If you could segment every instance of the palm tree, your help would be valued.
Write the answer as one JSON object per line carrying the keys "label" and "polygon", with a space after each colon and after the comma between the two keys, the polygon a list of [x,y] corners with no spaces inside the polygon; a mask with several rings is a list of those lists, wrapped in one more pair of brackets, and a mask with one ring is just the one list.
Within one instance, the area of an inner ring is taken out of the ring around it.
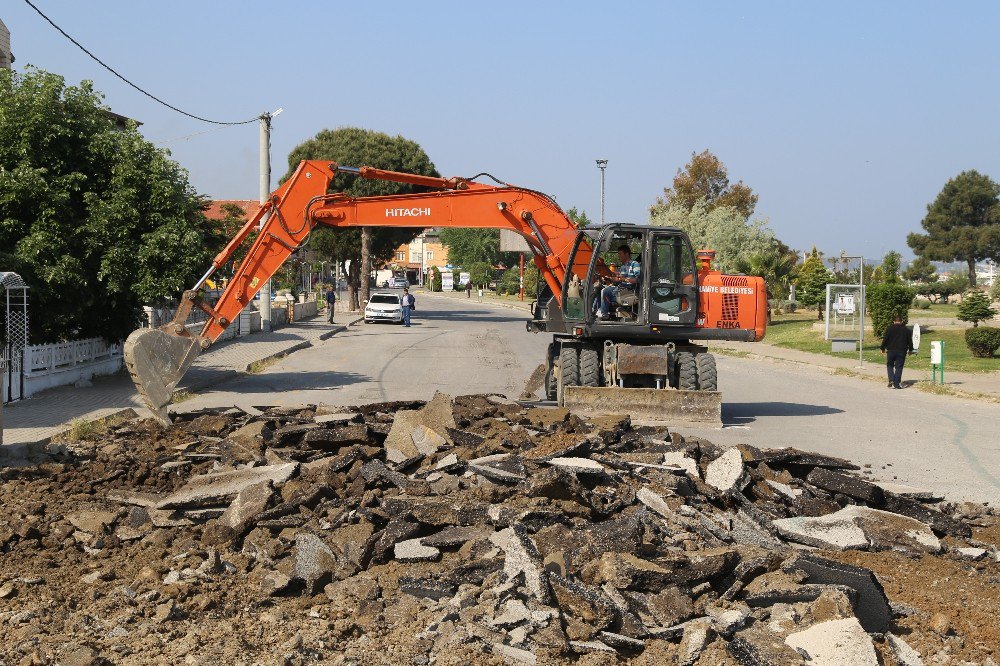
{"label": "palm tree", "polygon": [[734,263],[735,272],[761,277],[765,280],[768,302],[768,318],[771,313],[770,302],[773,297],[785,295],[797,272],[797,255],[793,253],[784,253],[775,248],[767,251],[738,257]]}

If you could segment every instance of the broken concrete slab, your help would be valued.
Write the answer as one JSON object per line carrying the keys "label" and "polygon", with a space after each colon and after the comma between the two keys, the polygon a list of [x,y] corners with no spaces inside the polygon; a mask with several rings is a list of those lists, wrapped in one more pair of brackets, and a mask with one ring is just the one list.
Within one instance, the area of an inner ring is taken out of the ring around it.
{"label": "broken concrete slab", "polygon": [[461,545],[467,542],[475,539],[488,538],[492,532],[481,527],[475,526],[467,526],[463,527],[450,527],[434,534],[420,539],[421,543],[427,546],[431,546],[437,548],[447,548]]}
{"label": "broken concrete slab", "polygon": [[793,633],[786,637],[785,643],[797,651],[805,654],[812,666],[878,666],[879,662],[872,640],[855,617],[850,619],[832,620],[819,623],[803,631]]}
{"label": "broken concrete slab", "polygon": [[394,557],[397,561],[408,562],[416,562],[435,561],[441,557],[441,551],[437,548],[422,544],[420,538],[397,542],[394,546]]}
{"label": "broken concrete slab", "polygon": [[820,548],[828,548],[836,550],[867,549],[870,544],[867,535],[854,521],[853,516],[847,515],[838,516],[836,513],[821,517],[797,517],[774,520],[772,524],[781,536],[790,541]]}
{"label": "broken concrete slab", "polygon": [[890,648],[899,666],[923,666],[924,663],[919,653],[901,638],[891,633],[887,633],[886,638]]}
{"label": "broken concrete slab", "polygon": [[839,585],[855,590],[858,594],[854,608],[855,614],[865,630],[874,633],[882,633],[888,630],[892,617],[892,611],[888,599],[880,582],[871,570],[837,562],[809,554],[799,554],[783,566],[788,570],[797,570],[806,574],[806,583],[822,585]]}
{"label": "broken concrete slab", "polygon": [[293,551],[294,562],[292,578],[304,582],[308,594],[314,594],[320,591],[332,579],[333,573],[337,568],[336,556],[326,543],[316,535],[305,532],[301,532],[296,535]]}
{"label": "broken concrete slab", "polygon": [[604,474],[608,471],[604,466],[597,462],[588,458],[570,457],[549,458],[545,462],[550,465],[571,473],[578,474],[585,474],[600,475]]}
{"label": "broken concrete slab", "polygon": [[730,448],[720,456],[708,464],[705,474],[705,483],[723,492],[728,492],[737,489],[745,474],[742,452],[735,448]]}
{"label": "broken concrete slab", "polygon": [[420,424],[420,413],[415,410],[400,410],[395,413],[390,430],[383,444],[386,451],[386,457],[391,462],[400,462],[421,453],[414,444],[411,435],[414,428]]}
{"label": "broken concrete slab", "polygon": [[447,446],[447,440],[439,433],[424,424],[419,424],[412,429],[410,434],[413,444],[420,453],[427,456],[435,454],[442,447]]}
{"label": "broken concrete slab", "polygon": [[542,601],[548,599],[548,587],[545,579],[540,555],[537,548],[528,535],[526,529],[520,525],[515,525],[493,533],[489,538],[492,543],[503,550],[505,557],[503,570],[508,580],[518,575],[523,574],[526,586],[531,595]]}
{"label": "broken concrete slab", "polygon": [[299,462],[288,463],[223,472],[206,474],[192,478],[187,484],[157,503],[156,509],[170,509],[191,507],[231,500],[241,491],[250,486],[265,482],[280,484],[290,479],[299,470]]}
{"label": "broken concrete slab", "polygon": [[268,480],[245,488],[238,493],[229,506],[219,517],[216,523],[209,524],[202,536],[202,542],[208,545],[220,544],[238,538],[247,532],[252,526],[255,519],[269,507],[273,494],[272,482]]}
{"label": "broken concrete slab", "polygon": [[884,499],[884,493],[880,487],[857,477],[840,473],[817,467],[810,472],[806,478],[808,482],[818,487],[833,493],[838,493],[874,505],[881,505]]}

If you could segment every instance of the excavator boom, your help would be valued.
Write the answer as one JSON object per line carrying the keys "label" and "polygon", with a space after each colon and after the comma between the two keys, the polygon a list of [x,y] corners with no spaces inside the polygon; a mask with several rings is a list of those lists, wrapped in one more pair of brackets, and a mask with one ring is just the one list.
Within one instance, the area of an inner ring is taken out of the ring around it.
{"label": "excavator boom", "polygon": [[[562,285],[567,276],[567,258],[577,238],[577,227],[550,197],[535,191],[507,185],[492,186],[460,178],[440,178],[388,171],[367,167],[346,167],[330,162],[303,161],[290,178],[271,195],[261,208],[215,258],[210,269],[192,289],[184,293],[175,320],[158,329],[140,329],[129,336],[124,349],[125,361],[143,399],[160,420],[167,423],[166,411],[172,392],[198,354],[215,342],[283,263],[304,243],[316,225],[335,227],[375,226],[386,227],[470,227],[510,229],[524,236],[533,252],[535,263],[558,301],[562,298]],[[434,189],[423,193],[367,197],[327,194],[331,182],[338,173],[415,185]],[[260,232],[218,301],[211,307],[199,300],[198,291],[214,272],[226,264],[245,240],[259,227]],[[191,308],[198,307],[209,315],[200,335],[194,336],[184,325]],[[587,265],[590,249],[577,250],[577,265]]]}

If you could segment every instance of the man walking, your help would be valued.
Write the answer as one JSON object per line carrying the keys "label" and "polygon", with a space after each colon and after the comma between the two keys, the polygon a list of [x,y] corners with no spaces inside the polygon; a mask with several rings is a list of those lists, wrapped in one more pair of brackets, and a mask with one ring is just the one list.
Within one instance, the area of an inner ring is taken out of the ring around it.
{"label": "man walking", "polygon": [[903,323],[900,314],[893,317],[893,323],[886,329],[880,349],[886,357],[886,361],[888,381],[888,388],[901,389],[901,377],[907,353],[913,353],[912,333]]}
{"label": "man walking", "polygon": [[409,293],[408,288],[404,288],[401,305],[402,311],[403,323],[405,327],[410,327],[410,322],[411,310],[415,309],[415,297]]}
{"label": "man walking", "polygon": [[325,297],[327,312],[327,323],[334,323],[334,313],[336,298],[336,296],[332,285],[328,285],[325,293]]}

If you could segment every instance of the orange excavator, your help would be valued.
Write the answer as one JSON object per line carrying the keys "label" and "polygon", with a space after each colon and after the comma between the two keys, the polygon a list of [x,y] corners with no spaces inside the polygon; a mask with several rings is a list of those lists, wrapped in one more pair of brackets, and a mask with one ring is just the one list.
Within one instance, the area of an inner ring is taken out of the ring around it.
{"label": "orange excavator", "polygon": [[[548,195],[497,181],[493,185],[466,178],[443,178],[304,160],[219,254],[194,288],[184,293],[174,320],[158,329],[141,329],[129,335],[124,352],[127,366],[146,405],[163,421],[174,388],[199,353],[212,345],[291,254],[303,244],[317,224],[336,228],[361,226],[498,228],[512,230],[525,238],[542,277],[527,330],[554,335],[544,362],[544,397],[580,411],[624,411],[640,418],[718,422],[721,408],[715,359],[699,341],[718,340],[758,341],[765,335],[767,306],[764,281],[759,277],[724,275],[712,269],[712,250],[694,251],[687,235],[679,228],[616,224],[580,230]],[[357,197],[327,191],[337,173],[426,187],[426,193]],[[210,306],[198,294],[214,272],[226,264],[245,239],[258,228],[260,232],[218,301]],[[192,335],[184,325],[193,307],[209,315],[200,335]]]}

